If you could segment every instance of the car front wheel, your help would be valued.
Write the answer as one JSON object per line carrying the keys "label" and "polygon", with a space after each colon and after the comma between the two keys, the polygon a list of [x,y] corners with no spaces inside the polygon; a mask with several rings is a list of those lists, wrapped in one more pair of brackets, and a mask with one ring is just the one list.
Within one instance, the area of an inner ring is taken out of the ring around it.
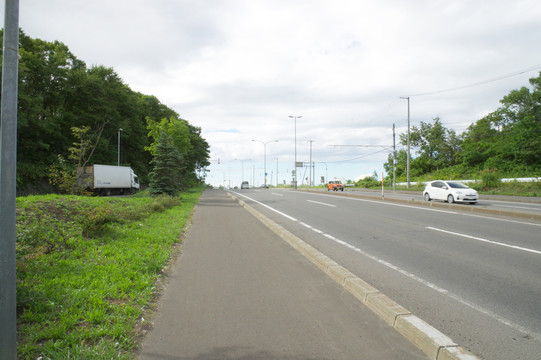
{"label": "car front wheel", "polygon": [[454,203],[454,199],[453,195],[448,195],[447,200],[448,203],[450,204]]}
{"label": "car front wheel", "polygon": [[424,200],[427,201],[431,201],[431,199],[429,193],[425,193],[424,196]]}

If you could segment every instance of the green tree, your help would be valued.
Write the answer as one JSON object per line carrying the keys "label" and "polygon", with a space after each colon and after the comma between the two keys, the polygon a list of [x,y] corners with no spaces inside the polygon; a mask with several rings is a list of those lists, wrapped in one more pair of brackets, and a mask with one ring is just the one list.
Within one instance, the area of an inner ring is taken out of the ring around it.
{"label": "green tree", "polygon": [[[444,127],[437,116],[432,124],[421,121],[419,127],[413,126],[410,133],[410,146],[417,148],[418,156],[410,162],[410,171],[415,175],[421,175],[447,167],[454,165],[456,162],[456,155],[459,151],[461,141],[454,131]],[[400,140],[402,145],[407,145],[407,134],[400,134]]]}
{"label": "green tree", "polygon": [[153,158],[151,162],[153,169],[149,176],[150,180],[149,188],[151,193],[155,195],[164,194],[174,196],[178,194],[182,188],[182,175],[184,167],[184,161],[183,157],[175,145],[172,137],[163,130],[157,140],[154,149]]}
{"label": "green tree", "polygon": [[18,182],[22,183],[47,178],[49,165],[57,160],[56,154],[63,154],[71,142],[69,128],[63,128],[63,119],[65,115],[66,91],[73,73],[85,70],[85,64],[76,58],[63,43],[57,41],[53,42],[47,42],[37,39],[32,39],[20,31],[18,102]]}
{"label": "green tree", "polygon": [[56,163],[55,161],[49,168],[49,180],[50,184],[59,188],[63,193],[72,194],[75,192],[76,184],[76,171],[72,163],[63,158],[59,153]]}
{"label": "green tree", "polygon": [[201,138],[201,129],[191,125],[186,121],[172,116],[168,118],[164,118],[159,122],[153,120],[147,117],[147,128],[149,131],[148,136],[155,140],[146,148],[151,154],[155,154],[159,140],[163,133],[167,134],[171,139],[173,145],[182,156],[184,160],[182,177],[183,181],[183,185],[187,186],[192,182],[197,181],[197,173],[201,171],[210,164],[208,160],[209,156],[209,146],[205,139]]}
{"label": "green tree", "polygon": [[[18,135],[17,164],[18,193],[33,192],[39,188],[49,191],[48,183],[51,165],[55,164],[58,169],[65,167],[58,157],[59,153],[64,161],[70,157],[73,139],[72,128],[102,129],[92,156],[92,162],[100,164],[117,164],[118,132],[122,127],[120,164],[131,166],[140,176],[141,181],[148,183],[151,167],[152,154],[146,150],[156,139],[148,136],[147,119],[178,119],[171,122],[169,131],[176,146],[184,157],[184,182],[196,177],[195,172],[208,164],[208,144],[201,138],[200,129],[192,126],[185,120],[181,120],[176,112],[160,102],[157,98],[132,91],[112,68],[97,65],[89,68],[71,52],[66,45],[58,41],[50,42],[30,38],[20,31]],[[0,41],[4,35],[0,29]]]}
{"label": "green tree", "polygon": [[201,128],[189,125],[191,149],[187,155],[187,163],[186,174],[187,180],[193,179],[198,173],[201,174],[197,180],[200,182],[205,173],[204,171],[205,167],[209,166],[210,147],[208,143],[201,135]]}
{"label": "green tree", "polygon": [[501,106],[496,110],[470,126],[463,136],[462,150],[459,157],[463,164],[481,169],[492,169],[497,168],[505,173],[516,176],[527,175],[538,172],[541,168],[541,72],[538,77],[530,79],[531,89],[525,87],[512,91],[500,100]]}
{"label": "green tree", "polygon": [[[402,178],[406,179],[407,175],[407,150],[402,149],[398,151],[397,150],[396,172],[397,179]],[[384,165],[384,169],[389,179],[392,179],[393,173],[393,155],[392,153],[388,155],[387,161]]]}
{"label": "green tree", "polygon": [[191,150],[190,133],[187,122],[172,116],[169,118],[164,118],[158,123],[147,116],[147,122],[148,136],[155,140],[146,148],[151,154],[155,154],[158,142],[158,140],[162,137],[164,133],[169,136],[173,144],[180,153],[186,154]]}
{"label": "green tree", "polygon": [[470,125],[463,136],[462,150],[459,154],[459,159],[465,164],[470,167],[481,167],[489,158],[498,156],[499,152],[498,137],[499,132],[496,128],[494,118],[495,114],[490,114]]}

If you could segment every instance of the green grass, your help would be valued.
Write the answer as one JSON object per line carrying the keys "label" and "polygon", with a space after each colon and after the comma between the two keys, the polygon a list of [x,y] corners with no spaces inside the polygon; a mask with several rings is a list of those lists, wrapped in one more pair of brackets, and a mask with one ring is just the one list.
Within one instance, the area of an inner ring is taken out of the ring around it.
{"label": "green grass", "polygon": [[182,193],[180,198],[163,197],[95,198],[71,196],[31,196],[17,199],[17,290],[18,358],[26,359],[131,359],[137,346],[136,328],[142,321],[141,316],[155,293],[155,283],[171,255],[187,220],[203,189]]}
{"label": "green grass", "polygon": [[496,186],[488,188],[482,188],[481,186],[480,192],[484,194],[495,195],[504,195],[517,196],[536,197],[541,196],[541,182],[530,182],[524,183],[514,181],[510,182],[499,182]]}

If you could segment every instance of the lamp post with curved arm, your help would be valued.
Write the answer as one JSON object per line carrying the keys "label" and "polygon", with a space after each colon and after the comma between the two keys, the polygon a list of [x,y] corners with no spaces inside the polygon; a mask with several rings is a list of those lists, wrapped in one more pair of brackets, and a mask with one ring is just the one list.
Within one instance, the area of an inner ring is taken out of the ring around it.
{"label": "lamp post with curved arm", "polygon": [[242,164],[242,180],[240,181],[244,182],[244,162],[246,161],[250,161],[253,159],[247,159],[243,160],[239,159],[235,159],[233,160],[240,161]]}
{"label": "lamp post with curved arm", "polygon": [[295,155],[294,176],[295,174],[294,180],[294,184],[296,190],[297,187],[297,153],[296,134],[296,122],[297,118],[302,118],[302,116],[291,116],[290,114],[289,118],[294,118],[294,125],[295,149]]}
{"label": "lamp post with curved arm", "polygon": [[118,158],[117,165],[120,166],[120,135],[121,131],[123,131],[122,127],[121,129],[120,127],[118,130]]}
{"label": "lamp post with curved arm", "polygon": [[266,145],[269,143],[274,142],[278,142],[278,140],[273,140],[266,142],[265,142],[258,140],[252,139],[252,142],[259,142],[263,144],[264,146],[264,187],[267,188],[267,181],[266,162]]}

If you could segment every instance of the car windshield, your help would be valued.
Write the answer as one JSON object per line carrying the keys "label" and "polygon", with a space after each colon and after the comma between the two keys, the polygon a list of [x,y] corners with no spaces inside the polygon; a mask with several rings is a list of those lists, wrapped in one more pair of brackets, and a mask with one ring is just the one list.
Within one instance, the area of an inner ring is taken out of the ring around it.
{"label": "car windshield", "polygon": [[452,188],[458,188],[465,189],[469,189],[469,187],[461,183],[457,182],[448,182],[448,185]]}

